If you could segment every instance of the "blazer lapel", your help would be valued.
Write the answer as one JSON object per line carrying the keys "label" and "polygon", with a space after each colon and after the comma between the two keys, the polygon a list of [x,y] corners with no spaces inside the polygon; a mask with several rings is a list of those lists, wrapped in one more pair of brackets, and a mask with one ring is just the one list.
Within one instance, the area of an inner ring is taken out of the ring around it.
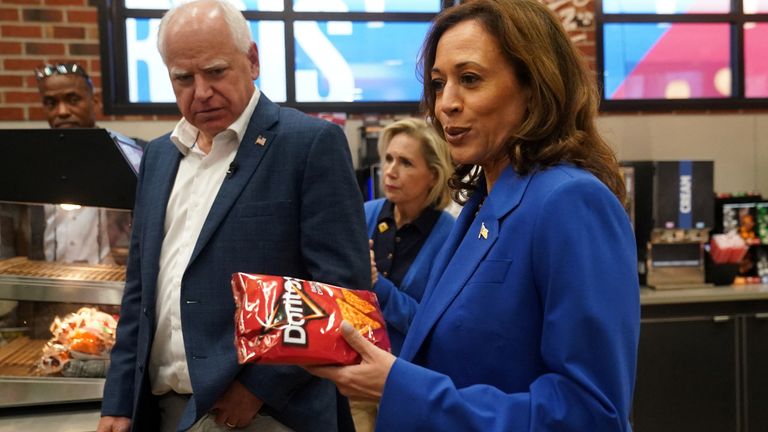
{"label": "blazer lapel", "polygon": [[[502,219],[519,204],[530,179],[530,177],[520,178],[511,167],[507,167],[475,218],[474,214],[482,196],[476,193],[466,205],[446,246],[456,249],[453,254],[448,253],[435,269],[429,283],[428,292],[422,302],[411,326],[399,356],[409,361],[413,358],[431,330],[448,307],[463,289],[470,278],[497,240]],[[479,190],[485,189],[485,182],[481,180]]]}
{"label": "blazer lapel", "polygon": [[145,177],[145,181],[151,181],[153,185],[159,185],[159,187],[148,187],[143,189],[149,194],[144,197],[142,204],[146,213],[145,234],[143,238],[142,267],[148,270],[149,280],[143,282],[151,287],[150,291],[154,292],[158,273],[161,250],[165,232],[165,218],[167,205],[175,180],[181,158],[181,154],[168,138],[166,142],[158,143],[157,148],[160,153],[154,169],[156,177],[150,179]]}
{"label": "blazer lapel", "polygon": [[218,227],[222,223],[240,194],[247,184],[268,150],[274,143],[277,135],[269,130],[279,119],[279,107],[262,94],[253,113],[234,160],[237,169],[231,177],[225,179],[213,203],[199,236],[188,265],[192,264]]}

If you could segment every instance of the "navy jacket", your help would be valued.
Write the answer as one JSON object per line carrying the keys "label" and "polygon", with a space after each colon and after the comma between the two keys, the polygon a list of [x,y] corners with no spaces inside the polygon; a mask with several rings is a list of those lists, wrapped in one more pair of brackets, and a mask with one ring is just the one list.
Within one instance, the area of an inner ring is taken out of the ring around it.
{"label": "navy jacket", "polygon": [[[235,378],[265,402],[265,411],[296,431],[337,431],[337,408],[341,411],[333,384],[315,377],[295,366],[238,365],[234,343],[234,305],[230,282],[233,271],[292,276],[357,289],[370,289],[370,267],[361,195],[357,186],[347,142],[340,128],[324,120],[309,117],[293,109],[281,108],[261,95],[234,160],[238,169],[223,183],[204,224],[181,283],[181,322],[193,394],[180,422],[181,431],[205,414]],[[119,323],[104,393],[101,415],[132,416],[134,431],[155,430],[157,418],[148,381],[147,366],[156,323],[155,298],[166,208],[181,156],[167,134],[147,144],[140,172],[126,281]]]}

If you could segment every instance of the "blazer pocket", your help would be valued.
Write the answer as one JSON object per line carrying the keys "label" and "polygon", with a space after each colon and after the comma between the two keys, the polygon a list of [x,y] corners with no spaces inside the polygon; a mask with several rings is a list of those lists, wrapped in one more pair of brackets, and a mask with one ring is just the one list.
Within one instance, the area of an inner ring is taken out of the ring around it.
{"label": "blazer pocket", "polygon": [[250,203],[240,206],[238,210],[238,217],[241,219],[245,219],[283,215],[291,208],[292,201],[288,200],[281,201],[274,201]]}
{"label": "blazer pocket", "polygon": [[513,261],[514,260],[508,260],[491,259],[480,262],[480,263],[468,283],[468,284],[485,283],[500,283],[504,281]]}

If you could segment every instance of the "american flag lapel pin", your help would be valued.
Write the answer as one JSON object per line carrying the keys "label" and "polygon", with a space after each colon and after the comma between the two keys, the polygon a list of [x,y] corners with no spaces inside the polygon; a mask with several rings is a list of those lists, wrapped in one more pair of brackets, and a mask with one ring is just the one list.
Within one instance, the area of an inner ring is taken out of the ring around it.
{"label": "american flag lapel pin", "polygon": [[478,238],[487,239],[488,237],[489,232],[484,223],[481,223],[481,228],[479,233]]}
{"label": "american flag lapel pin", "polygon": [[264,146],[266,143],[266,139],[263,135],[259,135],[255,141],[255,145],[256,144],[260,146]]}

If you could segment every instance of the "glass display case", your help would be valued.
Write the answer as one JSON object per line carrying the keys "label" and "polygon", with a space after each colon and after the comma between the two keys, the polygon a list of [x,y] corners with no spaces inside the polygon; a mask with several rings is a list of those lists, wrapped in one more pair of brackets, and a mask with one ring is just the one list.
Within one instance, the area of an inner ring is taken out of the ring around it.
{"label": "glass display case", "polygon": [[142,148],[136,141],[109,130],[94,128],[90,129],[48,129],[0,130],[0,282],[0,410],[41,410],[35,406],[96,402],[101,399],[122,296],[131,226],[131,215]]}
{"label": "glass display case", "polygon": [[92,401],[98,401],[102,397],[104,378],[108,364],[108,351],[114,340],[114,328],[118,316],[126,268],[118,264],[90,264],[37,261],[21,256],[0,260],[0,388],[0,407]]}

